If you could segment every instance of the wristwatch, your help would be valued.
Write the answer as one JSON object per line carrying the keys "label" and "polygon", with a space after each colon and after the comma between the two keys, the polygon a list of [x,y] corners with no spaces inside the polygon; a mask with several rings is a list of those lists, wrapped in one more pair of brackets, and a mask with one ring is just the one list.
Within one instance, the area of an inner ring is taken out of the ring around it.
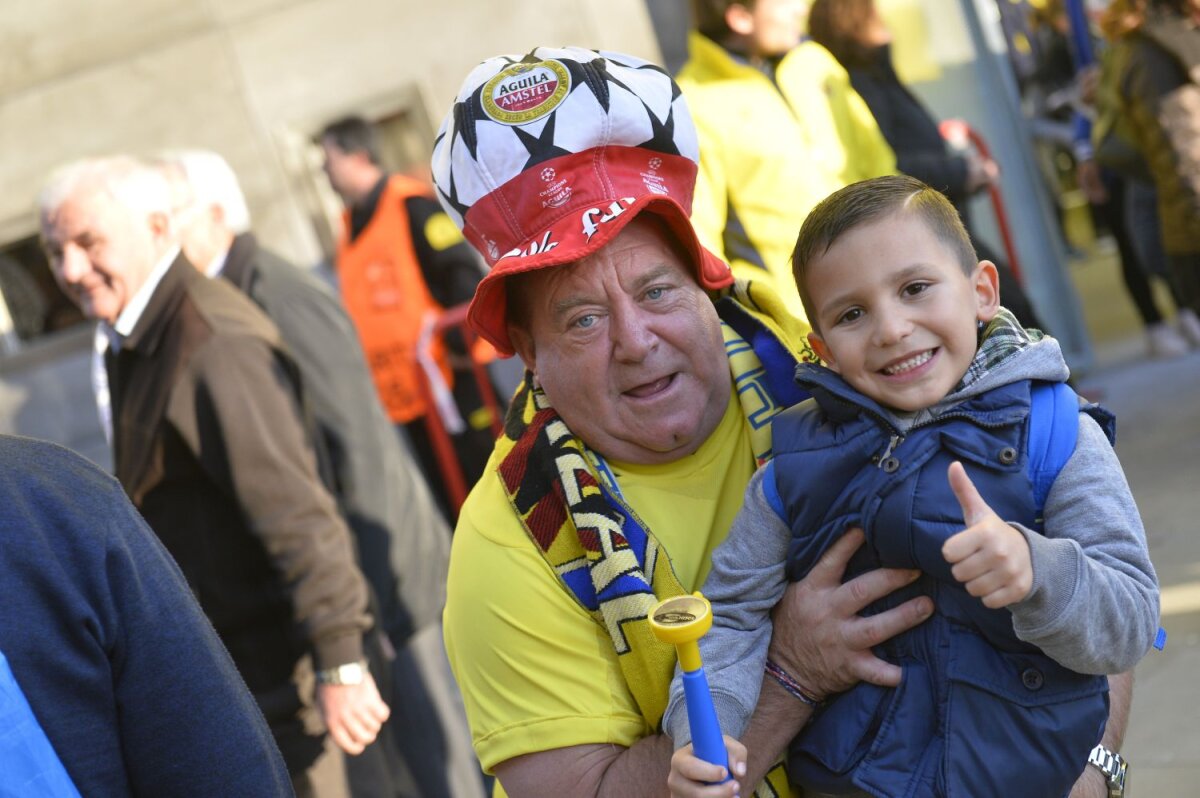
{"label": "wristwatch", "polygon": [[316,671],[316,680],[318,684],[331,685],[358,685],[363,683],[368,672],[366,661],[359,661],[345,664],[335,667]]}
{"label": "wristwatch", "polygon": [[1113,752],[1101,745],[1097,745],[1091,750],[1088,760],[1089,764],[1096,767],[1107,778],[1109,798],[1123,798],[1125,794],[1125,789],[1128,772],[1128,763],[1117,753]]}

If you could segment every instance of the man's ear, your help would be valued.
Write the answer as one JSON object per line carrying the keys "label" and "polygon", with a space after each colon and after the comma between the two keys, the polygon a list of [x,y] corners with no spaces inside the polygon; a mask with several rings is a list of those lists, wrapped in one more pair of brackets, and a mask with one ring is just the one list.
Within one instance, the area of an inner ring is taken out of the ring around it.
{"label": "man's ear", "polygon": [[155,211],[148,214],[147,223],[154,243],[159,246],[172,245],[178,243],[176,235],[172,227],[171,217],[168,213]]}
{"label": "man's ear", "polygon": [[972,280],[977,304],[977,321],[990,322],[995,316],[1000,306],[1001,300],[999,286],[998,268],[993,262],[985,260],[979,262],[972,276]]}
{"label": "man's ear", "polygon": [[813,350],[830,369],[836,372],[838,371],[836,362],[824,340],[817,332],[813,331],[808,334],[808,341]]}
{"label": "man's ear", "polygon": [[727,27],[734,33],[740,36],[751,36],[754,31],[754,23],[752,11],[748,6],[741,3],[734,3],[727,7],[724,17]]}
{"label": "man's ear", "polygon": [[377,168],[377,165],[372,161],[369,153],[365,150],[356,150],[348,154],[354,165],[357,169],[362,170],[372,168]]}
{"label": "man's ear", "polygon": [[529,332],[521,326],[509,323],[507,329],[509,339],[517,355],[522,361],[527,369],[536,375],[536,348],[532,337]]}

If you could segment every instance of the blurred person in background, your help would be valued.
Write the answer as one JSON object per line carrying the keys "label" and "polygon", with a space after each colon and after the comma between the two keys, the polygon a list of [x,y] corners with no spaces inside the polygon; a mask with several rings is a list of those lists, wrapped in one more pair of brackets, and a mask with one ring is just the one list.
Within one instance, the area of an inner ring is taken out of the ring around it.
{"label": "blurred person in background", "polygon": [[[327,124],[320,136],[325,172],[333,189],[346,204],[335,266],[340,292],[346,309],[354,323],[385,410],[394,424],[406,430],[421,468],[448,521],[457,517],[445,487],[429,426],[434,412],[452,435],[467,486],[479,479],[491,445],[490,416],[471,413],[482,403],[469,367],[456,367],[455,357],[467,354],[460,341],[433,336],[426,357],[422,352],[430,323],[447,308],[468,301],[484,272],[478,258],[432,197],[429,185],[405,175],[390,173],[384,168],[377,129],[361,117],[351,116]],[[435,407],[429,407],[421,384],[428,381]],[[477,347],[471,354],[486,359],[492,354]]]}
{"label": "blurred person in background", "polygon": [[354,797],[401,793],[407,774],[395,771],[395,754],[398,750],[422,797],[469,796],[481,787],[458,695],[452,683],[440,638],[450,533],[414,461],[383,412],[353,326],[335,293],[313,274],[296,267],[260,245],[251,230],[250,212],[235,173],[220,154],[199,149],[164,152],[159,158],[172,188],[177,228],[184,257],[211,277],[223,277],[252,299],[276,325],[298,367],[317,431],[316,448],[320,469],[357,544],[359,564],[377,600],[372,604],[387,642],[368,636],[367,646],[383,697],[393,712],[376,742],[346,764]]}
{"label": "blurred person in background", "polygon": [[0,435],[0,578],[6,603],[0,617],[0,793],[9,796],[209,797],[285,798],[293,793],[282,758],[260,711],[172,559],[114,479],[83,458],[51,443]]}
{"label": "blurred person in background", "polygon": [[206,279],[182,254],[172,227],[170,186],[152,165],[127,157],[111,157],[69,163],[51,175],[39,197],[42,240],[56,281],[87,317],[99,321],[110,345],[104,355],[112,408],[114,462],[117,479],[178,564],[264,713],[300,797],[346,796],[343,753],[356,754],[371,743],[388,713],[363,658],[362,636],[369,623],[366,586],[356,566],[351,537],[317,471],[299,378],[272,322],[229,283]]}
{"label": "blurred person in background", "polygon": [[968,149],[965,140],[960,151],[952,151],[940,132],[938,121],[900,79],[894,68],[891,56],[892,36],[872,0],[814,0],[807,27],[811,38],[825,47],[847,71],[851,84],[865,102],[883,135],[894,152],[898,170],[942,191],[956,207],[981,258],[997,264],[1003,303],[1025,327],[1043,328],[1022,288],[1005,261],[982,242],[972,229],[968,203],[971,197],[988,188],[998,179],[999,168],[996,162]]}
{"label": "blurred person in background", "polygon": [[[1143,159],[1127,140],[1127,121],[1119,109],[1119,89],[1115,86],[1121,51],[1107,46],[1093,28],[1077,33],[1064,0],[1048,0],[1031,13],[1038,42],[1036,82],[1029,85],[1029,99],[1035,114],[1031,122],[1037,146],[1054,155],[1045,161],[1056,165],[1050,185],[1059,199],[1077,190],[1086,200],[1095,231],[1109,234],[1116,246],[1124,287],[1143,323],[1147,355],[1158,359],[1185,356],[1190,348],[1183,332],[1166,323],[1152,290],[1151,277],[1163,275],[1177,307],[1182,303],[1162,250],[1153,185]],[[1106,84],[1098,85],[1103,71]]]}
{"label": "blurred person in background", "polygon": [[[1104,59],[1097,98],[1096,155],[1104,161],[1106,139],[1113,141],[1115,150],[1130,150],[1131,158],[1116,157],[1111,166],[1131,168],[1128,223],[1150,266],[1155,263],[1157,245],[1165,252],[1178,308],[1179,330],[1192,346],[1200,346],[1200,208],[1200,8],[1196,0],[1115,0],[1102,16],[1102,28],[1111,45]],[[1149,184],[1156,199],[1159,239],[1148,232]]]}
{"label": "blurred person in background", "polygon": [[813,42],[802,42],[807,3],[803,0],[692,0],[696,29],[689,35],[689,59],[677,76],[697,128],[701,152],[692,221],[703,243],[730,263],[738,277],[768,280],[798,318],[804,317],[791,273],[790,256],[800,224],[819,200],[847,183],[895,171],[895,156],[842,68],[825,48]]}
{"label": "blurred person in background", "polygon": [[[1076,148],[1081,157],[1076,166],[1077,181],[1103,226],[1110,231],[1118,247],[1125,287],[1146,329],[1147,355],[1158,359],[1186,355],[1194,339],[1200,345],[1200,319],[1183,304],[1163,248],[1157,205],[1157,194],[1147,165],[1130,138],[1128,117],[1121,113],[1118,82],[1127,48],[1104,47],[1099,51],[1098,62],[1080,72],[1081,99],[1091,108],[1090,124],[1080,126]],[[1155,277],[1164,281],[1177,311],[1176,326],[1168,325],[1151,286]]]}

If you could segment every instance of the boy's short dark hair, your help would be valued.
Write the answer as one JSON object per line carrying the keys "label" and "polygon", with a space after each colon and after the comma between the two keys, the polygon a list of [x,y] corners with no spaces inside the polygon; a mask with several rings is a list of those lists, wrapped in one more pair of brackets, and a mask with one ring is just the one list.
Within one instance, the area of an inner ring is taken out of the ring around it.
{"label": "boy's short dark hair", "polygon": [[382,165],[378,135],[373,125],[360,116],[352,115],[330,122],[321,132],[320,139],[328,139],[341,151],[348,154],[363,152],[373,164]]}
{"label": "boy's short dark hair", "polygon": [[954,252],[967,276],[972,274],[978,262],[975,250],[956,209],[943,194],[917,179],[904,175],[888,175],[858,182],[842,188],[822,200],[809,214],[802,225],[792,256],[793,276],[810,325],[817,331],[818,326],[815,311],[808,292],[805,279],[809,264],[826,253],[846,233],[863,225],[902,211],[916,216],[925,223],[938,239]]}
{"label": "boy's short dark hair", "polygon": [[728,8],[734,5],[742,5],[751,10],[755,7],[756,0],[692,0],[692,7],[693,17],[697,31],[717,43],[724,43],[733,33],[729,28],[725,19],[725,15]]}

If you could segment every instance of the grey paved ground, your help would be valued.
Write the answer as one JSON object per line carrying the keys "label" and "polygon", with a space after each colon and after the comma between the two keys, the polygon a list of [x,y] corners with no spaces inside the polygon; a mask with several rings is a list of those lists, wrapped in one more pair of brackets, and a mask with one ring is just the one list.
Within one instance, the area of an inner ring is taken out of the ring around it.
{"label": "grey paved ground", "polygon": [[1094,394],[1118,415],[1117,450],[1145,522],[1151,553],[1163,590],[1163,624],[1169,635],[1165,651],[1152,651],[1137,668],[1133,709],[1123,751],[1132,765],[1128,795],[1138,798],[1200,796],[1200,533],[1200,378],[1200,351],[1175,361],[1147,361],[1139,327],[1117,277],[1117,265],[1109,259],[1097,258],[1073,270],[1096,346],[1097,367],[1079,380],[1082,391]]}

